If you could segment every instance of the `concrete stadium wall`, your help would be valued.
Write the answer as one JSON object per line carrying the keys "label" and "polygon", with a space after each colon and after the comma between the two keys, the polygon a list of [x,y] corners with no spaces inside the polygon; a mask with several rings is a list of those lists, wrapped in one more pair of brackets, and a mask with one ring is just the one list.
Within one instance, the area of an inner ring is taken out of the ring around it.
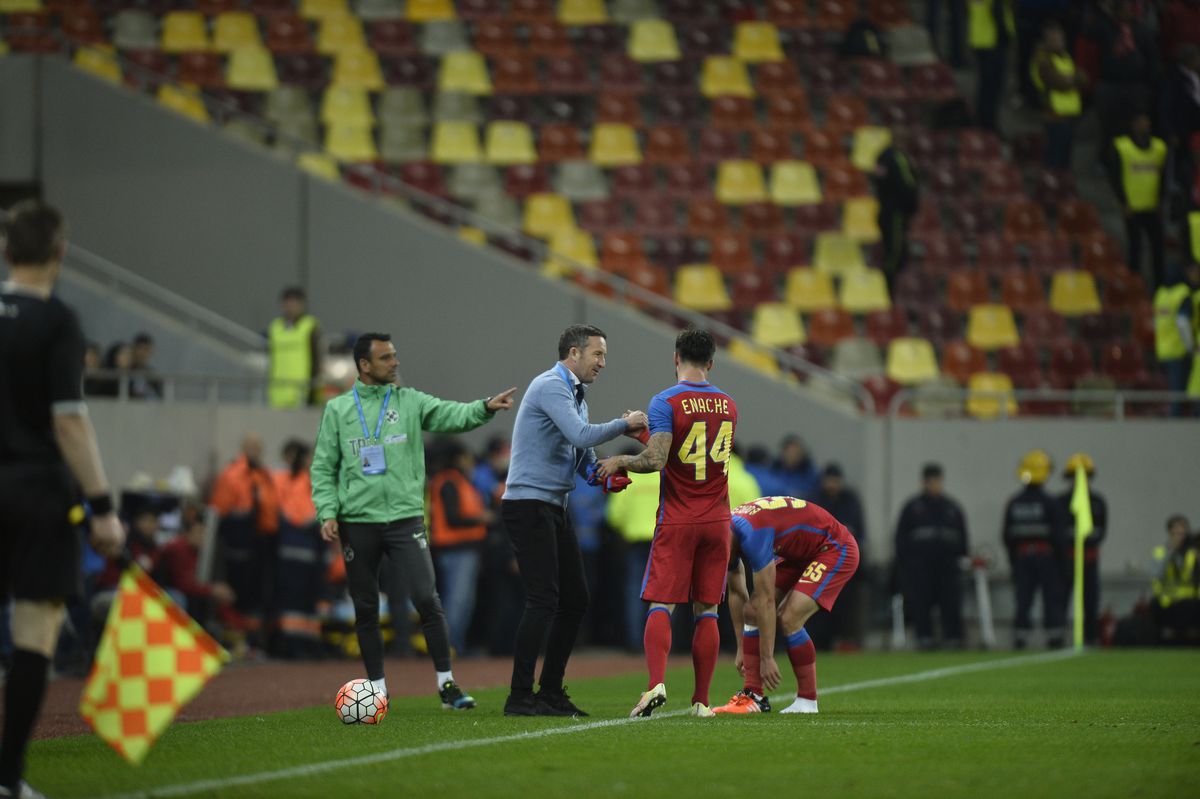
{"label": "concrete stadium wall", "polygon": [[36,180],[37,160],[36,112],[37,87],[36,59],[25,56],[8,56],[0,59],[0,183],[26,183]]}

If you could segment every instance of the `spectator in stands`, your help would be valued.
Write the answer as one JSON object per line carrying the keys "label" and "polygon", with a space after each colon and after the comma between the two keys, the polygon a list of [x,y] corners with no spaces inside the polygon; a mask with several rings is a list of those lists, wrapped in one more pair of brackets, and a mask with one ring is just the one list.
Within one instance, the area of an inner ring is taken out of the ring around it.
{"label": "spectator in stands", "polygon": [[1044,486],[1052,471],[1052,461],[1044,450],[1037,449],[1026,454],[1019,465],[1018,476],[1025,487],[1008,501],[1004,513],[1002,539],[1007,551],[1015,585],[1016,609],[1014,624],[1014,642],[1017,649],[1027,648],[1032,628],[1032,607],[1035,596],[1040,592],[1043,614],[1043,624],[1048,647],[1059,648],[1065,641],[1065,592],[1060,565],[1067,547],[1068,534],[1059,503],[1049,496]]}
{"label": "spectator in stands", "polygon": [[1167,60],[1182,60],[1182,48],[1189,46],[1200,46],[1200,0],[1169,0],[1161,12],[1160,25],[1160,55]]}
{"label": "spectator in stands", "polygon": [[1034,62],[1035,49],[1043,42],[1047,25],[1062,18],[1068,9],[1068,0],[1013,0],[1017,56],[1016,71],[1019,97],[1027,108],[1038,108],[1041,104],[1041,87],[1037,85],[1031,66]]}
{"label": "spectator in stands", "polygon": [[309,469],[312,458],[312,448],[308,443],[293,438],[283,448],[283,467],[272,474],[280,509],[276,574],[272,606],[278,610],[278,631],[272,642],[274,652],[289,658],[317,656],[320,650],[320,626],[317,614],[317,602],[321,594],[326,572],[327,548],[320,539],[315,507],[312,501]]}
{"label": "spectator in stands", "polygon": [[902,135],[896,131],[892,142],[880,153],[875,166],[873,177],[874,188],[878,203],[877,223],[880,231],[883,254],[883,268],[890,285],[894,284],[895,278],[906,265],[908,254],[908,233],[911,222],[918,209],[919,199],[919,189],[915,171],[911,161],[904,151]]}
{"label": "spectator in stands", "polygon": [[[940,53],[947,55],[950,66],[956,70],[964,69],[966,65],[964,54],[964,33],[965,0],[926,0],[926,25],[935,48]],[[948,47],[943,48],[939,40],[941,32],[941,17],[943,6],[947,12],[949,27],[947,34]]]}
{"label": "spectator in stands", "polygon": [[493,436],[487,442],[482,457],[477,464],[471,474],[472,483],[490,508],[494,510],[499,507],[499,492],[502,488],[508,469],[511,447],[509,440],[502,436]]}
{"label": "spectator in stands", "polygon": [[184,599],[183,605],[190,615],[203,626],[210,628],[221,617],[230,620],[236,617],[230,611],[237,598],[230,586],[224,583],[206,581],[197,577],[197,564],[207,536],[207,529],[204,509],[197,505],[186,505],[183,514],[183,532],[160,549],[155,565],[154,577],[163,588]]}
{"label": "spectator in stands", "polygon": [[977,88],[975,112],[978,126],[999,133],[998,114],[1004,90],[1004,81],[1008,64],[1008,53],[1015,31],[1015,27],[1010,0],[968,0],[968,42],[975,55],[977,71]]}
{"label": "spectator in stands", "polygon": [[100,392],[106,388],[106,382],[97,376],[96,372],[103,368],[103,359],[99,344],[93,341],[88,341],[84,353],[84,391],[85,397],[101,396]]}
{"label": "spectator in stands", "polygon": [[315,381],[321,367],[320,329],[317,320],[306,312],[306,293],[302,288],[293,286],[284,289],[281,296],[281,316],[271,322],[268,333],[271,383],[268,392],[268,403],[275,408],[295,408],[313,404],[317,395]]}
{"label": "spectator in stands", "polygon": [[1096,467],[1091,457],[1080,451],[1070,456],[1063,470],[1063,477],[1068,486],[1059,498],[1062,508],[1062,514],[1066,522],[1069,541],[1062,566],[1068,597],[1074,582],[1075,513],[1071,507],[1077,468],[1082,466],[1087,476],[1093,527],[1093,531],[1084,541],[1083,603],[1084,621],[1084,636],[1086,644],[1093,645],[1099,643],[1099,628],[1098,621],[1100,594],[1099,565],[1099,549],[1107,534],[1107,504],[1105,498],[1092,485]]}
{"label": "spectator in stands", "polygon": [[[842,467],[837,462],[828,462],[822,471],[820,483],[813,501],[828,511],[851,532],[858,544],[861,557],[865,560],[865,548],[867,533],[862,505],[858,493],[847,485]],[[849,581],[843,589],[838,602],[830,613],[827,625],[820,625],[820,615],[808,622],[810,626],[815,620],[819,626],[810,632],[820,649],[828,649],[830,641],[824,639],[836,640],[856,648],[860,646],[862,641],[864,604],[862,600],[865,580],[860,572],[859,579]],[[828,626],[828,635],[821,627]]]}
{"label": "spectator in stands", "polygon": [[918,648],[926,651],[938,648],[938,639],[934,633],[933,610],[937,607],[943,646],[960,649],[964,642],[962,618],[962,579],[960,562],[969,549],[966,517],[959,503],[944,493],[944,470],[940,464],[929,463],[922,468],[922,491],[907,501],[901,510],[895,533],[895,554],[898,580],[916,630]]}
{"label": "spectator in stands", "polygon": [[1153,553],[1152,580],[1153,601],[1151,605],[1151,614],[1156,626],[1160,642],[1170,644],[1200,643],[1200,595],[1198,591],[1197,548],[1188,520],[1183,515],[1172,515],[1167,522],[1167,543],[1155,548]]}
{"label": "spectator in stands", "polygon": [[657,472],[638,475],[625,490],[610,496],[606,511],[607,522],[624,540],[624,563],[623,600],[624,638],[627,649],[632,652],[641,652],[643,645],[644,617],[646,612],[646,604],[641,598],[642,585],[655,527],[655,521],[659,506],[660,476]]}
{"label": "spectator in stands", "polygon": [[1161,204],[1166,185],[1164,178],[1167,159],[1167,146],[1163,140],[1152,135],[1150,115],[1144,111],[1134,114],[1130,126],[1131,133],[1114,138],[1109,153],[1109,176],[1120,203],[1125,220],[1128,248],[1127,259],[1132,272],[1141,273],[1143,239],[1150,246],[1153,284],[1158,287],[1165,279],[1164,225],[1161,210]]}
{"label": "spectator in stands", "polygon": [[154,349],[154,340],[148,333],[140,332],[134,338],[131,350],[131,360],[129,388],[129,394],[130,398],[146,400],[161,399],[162,395],[162,381],[153,377],[154,371],[150,364]]}
{"label": "spectator in stands", "polygon": [[457,440],[447,438],[436,442],[433,449],[436,466],[429,487],[430,538],[439,588],[446,616],[451,644],[460,656],[467,652],[467,635],[474,612],[483,543],[487,535],[487,527],[496,520],[496,514],[488,507],[485,499],[468,478],[476,466],[473,454]]}
{"label": "spectator in stands", "polygon": [[1045,24],[1041,42],[1033,56],[1028,72],[1031,83],[1038,93],[1037,104],[1042,110],[1044,122],[1044,163],[1047,168],[1065,170],[1070,168],[1075,127],[1082,112],[1082,90],[1085,84],[1085,76],[1076,67],[1067,46],[1064,30],[1059,22],[1052,20]]}
{"label": "spectator in stands", "polygon": [[775,473],[783,491],[780,495],[808,499],[815,494],[819,481],[819,474],[817,466],[810,456],[803,440],[797,435],[787,435],[781,443],[781,452],[773,467]]}
{"label": "spectator in stands", "polygon": [[1174,156],[1174,178],[1184,189],[1185,195],[1193,186],[1197,163],[1193,146],[1193,139],[1200,130],[1200,46],[1193,44],[1183,44],[1178,48],[1175,62],[1168,69],[1164,90],[1164,112],[1165,138]]}
{"label": "spectator in stands", "polygon": [[1112,3],[1102,3],[1090,24],[1085,27],[1084,36],[1096,44],[1098,55],[1098,72],[1095,84],[1094,98],[1101,129],[1101,142],[1110,142],[1123,133],[1131,109],[1153,107],[1155,87],[1159,78],[1159,61],[1151,32],[1138,17],[1136,3],[1131,0],[1117,0]]}
{"label": "spectator in stands", "polygon": [[[1155,348],[1156,356],[1166,375],[1168,391],[1183,392],[1189,387],[1189,372],[1193,371],[1192,354],[1195,344],[1199,341],[1193,333],[1193,295],[1200,297],[1200,287],[1190,287],[1178,270],[1172,269],[1168,273],[1164,284],[1158,287],[1153,298],[1155,321]],[[1176,418],[1182,414],[1182,402],[1172,401],[1169,408],[1169,415]]]}
{"label": "spectator in stands", "polygon": [[[769,449],[759,443],[748,448],[745,460],[745,469],[754,477],[760,488],[760,496],[785,496],[787,492],[787,487],[776,472],[770,459]],[[735,444],[735,453],[740,446]]]}
{"label": "spectator in stands", "polygon": [[92,396],[117,398],[122,392],[122,384],[128,375],[133,363],[132,349],[127,342],[115,342],[107,349],[100,369],[107,373],[104,377],[94,377],[91,388]]}

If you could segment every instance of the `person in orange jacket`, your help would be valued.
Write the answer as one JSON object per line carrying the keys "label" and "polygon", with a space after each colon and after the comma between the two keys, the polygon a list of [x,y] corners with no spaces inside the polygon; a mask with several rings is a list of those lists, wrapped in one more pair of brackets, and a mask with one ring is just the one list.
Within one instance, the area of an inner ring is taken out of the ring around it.
{"label": "person in orange jacket", "polygon": [[316,602],[322,590],[326,552],[320,537],[316,509],[312,500],[309,468],[312,460],[312,447],[303,441],[291,440],[283,448],[284,468],[273,473],[280,511],[274,605],[278,612],[278,634],[275,639],[277,652],[286,657],[305,657],[318,655],[320,645],[320,625],[317,617]]}

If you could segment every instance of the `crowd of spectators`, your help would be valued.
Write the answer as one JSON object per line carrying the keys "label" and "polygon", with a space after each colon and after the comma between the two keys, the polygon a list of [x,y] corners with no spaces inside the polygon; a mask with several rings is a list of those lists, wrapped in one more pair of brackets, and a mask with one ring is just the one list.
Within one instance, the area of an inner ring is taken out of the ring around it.
{"label": "crowd of spectators", "polygon": [[115,341],[104,352],[96,342],[88,342],[84,356],[85,369],[84,392],[86,397],[115,398],[123,395],[136,400],[160,400],[163,395],[162,383],[155,375],[155,371],[151,364],[155,346],[154,338],[146,332],[139,332],[129,341]]}

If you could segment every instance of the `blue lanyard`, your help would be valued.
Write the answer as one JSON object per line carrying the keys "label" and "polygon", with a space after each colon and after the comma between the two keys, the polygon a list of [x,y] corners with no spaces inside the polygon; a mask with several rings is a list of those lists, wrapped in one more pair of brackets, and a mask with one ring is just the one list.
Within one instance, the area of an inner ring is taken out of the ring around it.
{"label": "blue lanyard", "polygon": [[[392,391],[392,386],[389,386],[386,392],[381,406],[373,440],[378,441],[380,435],[385,414]],[[370,432],[368,428],[359,394],[356,385],[353,388],[353,393],[363,432],[364,438],[370,438]]]}

